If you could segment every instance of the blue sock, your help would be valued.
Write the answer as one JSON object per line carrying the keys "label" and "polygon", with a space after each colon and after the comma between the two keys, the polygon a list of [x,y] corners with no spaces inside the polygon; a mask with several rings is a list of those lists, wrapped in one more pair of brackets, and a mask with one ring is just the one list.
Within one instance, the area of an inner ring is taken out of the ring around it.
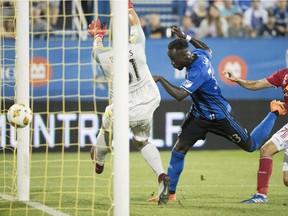
{"label": "blue sock", "polygon": [[252,143],[250,150],[252,152],[258,149],[262,146],[264,142],[268,137],[274,125],[276,118],[277,120],[277,115],[271,112],[270,112],[260,124],[256,127],[255,127],[251,133],[251,137]]}
{"label": "blue sock", "polygon": [[170,163],[168,167],[168,173],[166,173],[170,176],[171,180],[169,188],[169,191],[175,192],[179,179],[181,173],[184,167],[184,159],[186,155],[187,154],[183,154],[174,150],[172,150],[170,161]]}

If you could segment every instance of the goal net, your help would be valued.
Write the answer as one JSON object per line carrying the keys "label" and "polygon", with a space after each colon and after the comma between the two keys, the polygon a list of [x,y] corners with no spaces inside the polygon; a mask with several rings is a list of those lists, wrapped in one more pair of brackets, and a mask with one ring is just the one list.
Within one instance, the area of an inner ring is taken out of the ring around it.
{"label": "goal net", "polygon": [[[91,146],[96,143],[96,137],[101,126],[102,116],[109,101],[109,97],[107,89],[109,85],[102,77],[99,67],[91,56],[93,40],[87,33],[87,25],[96,17],[104,19],[108,24],[108,35],[103,42],[110,47],[110,32],[109,23],[111,19],[111,6],[109,1],[29,1],[29,41],[30,45],[29,49],[30,91],[29,105],[33,113],[33,119],[28,131],[30,138],[29,149],[31,157],[27,158],[30,168],[30,199],[26,202],[19,201],[17,195],[17,179],[20,181],[17,168],[17,154],[22,154],[18,151],[16,129],[7,123],[6,114],[9,107],[17,101],[17,86],[22,85],[15,77],[15,70],[17,62],[17,43],[21,43],[18,39],[15,28],[22,28],[16,25],[17,16],[16,5],[18,1],[0,1],[0,27],[1,31],[0,50],[1,94],[0,159],[0,211],[5,215],[111,215],[113,211],[112,157],[108,153],[105,163],[105,171],[100,175],[95,174],[94,165],[89,154]],[[107,13],[98,13],[98,5],[104,3]]]}

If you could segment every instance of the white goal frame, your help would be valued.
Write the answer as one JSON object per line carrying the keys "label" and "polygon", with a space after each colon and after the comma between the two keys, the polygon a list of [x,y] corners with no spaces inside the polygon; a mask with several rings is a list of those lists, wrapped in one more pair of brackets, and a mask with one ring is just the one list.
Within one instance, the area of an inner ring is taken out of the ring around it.
{"label": "white goal frame", "polygon": [[[128,5],[128,0],[112,0],[113,35],[117,35],[117,40],[113,41],[114,59],[113,68],[114,116],[113,136],[116,144],[114,148],[114,216],[129,216],[129,177],[129,154],[130,150],[129,145],[129,128],[128,105],[128,43],[128,15],[127,11]],[[23,103],[29,106],[30,99],[29,84],[30,75],[29,70],[29,0],[18,0],[16,4],[17,27],[16,32],[16,64],[15,68],[16,98],[16,103]],[[30,135],[30,127],[26,127],[21,129],[17,129],[17,199],[20,201],[30,201],[30,157],[29,153]],[[125,25],[127,30],[123,31]]]}
{"label": "white goal frame", "polygon": [[128,104],[128,82],[129,84],[128,75],[128,23],[128,0],[113,0],[112,5],[112,12],[113,30],[114,39],[112,44],[113,50],[113,95],[114,99],[113,103],[114,109],[113,137],[115,145],[114,148],[114,216],[129,216],[129,153],[130,149],[129,144],[129,127]]}
{"label": "white goal frame", "polygon": [[[15,80],[16,90],[15,94],[16,98],[15,103],[22,103],[28,105],[30,108],[29,75],[29,34],[29,0],[21,0],[16,2],[16,39],[15,76]],[[17,135],[17,199],[20,201],[29,201],[30,197],[30,157],[29,153],[30,135],[30,126],[23,128],[17,128],[16,137]]]}

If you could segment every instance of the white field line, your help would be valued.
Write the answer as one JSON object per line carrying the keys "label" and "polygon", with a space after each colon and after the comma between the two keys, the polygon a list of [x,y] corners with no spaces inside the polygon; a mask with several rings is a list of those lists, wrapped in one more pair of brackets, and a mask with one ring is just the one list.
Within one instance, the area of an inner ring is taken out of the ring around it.
{"label": "white field line", "polygon": [[[24,201],[26,202],[22,202],[34,208],[42,211],[52,216],[67,216],[69,215],[62,212],[56,210],[52,208],[47,206],[40,203],[28,201]],[[17,199],[16,198],[9,195],[1,194],[0,193],[0,197],[1,197],[7,200],[12,201],[17,201]]]}
{"label": "white field line", "polygon": [[[189,185],[183,185],[176,187],[179,188],[186,188],[203,187],[225,187],[223,188],[232,187],[250,187],[255,186],[255,184],[235,185],[223,185],[225,184],[217,185],[206,184],[200,185],[193,184]],[[156,183],[154,184],[156,185],[130,185],[130,188],[153,188],[158,187]],[[283,184],[270,184],[269,187],[283,187]],[[111,186],[101,185],[97,186],[96,184],[95,188],[108,188]],[[62,186],[62,188],[76,188],[73,186]],[[91,186],[87,185],[85,186],[81,186],[81,188],[91,188]],[[30,188],[44,188],[40,186],[38,186],[33,186]],[[60,187],[53,186],[49,186],[49,188],[58,188]],[[42,193],[40,192],[39,192],[37,193]]]}

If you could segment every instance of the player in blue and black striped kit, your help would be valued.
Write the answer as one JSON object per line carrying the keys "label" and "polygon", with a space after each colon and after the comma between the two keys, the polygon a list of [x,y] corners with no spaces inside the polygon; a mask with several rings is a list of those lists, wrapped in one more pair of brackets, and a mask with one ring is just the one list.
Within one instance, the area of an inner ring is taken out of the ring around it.
{"label": "player in blue and black striped kit", "polygon": [[[179,178],[184,166],[184,158],[189,149],[199,140],[205,140],[207,132],[210,132],[226,138],[234,143],[247,152],[252,152],[259,149],[271,131],[278,115],[283,115],[288,112],[281,101],[273,101],[269,104],[271,110],[262,122],[249,134],[246,129],[240,122],[236,120],[233,114],[232,109],[228,101],[223,97],[220,89],[214,76],[214,72],[211,63],[212,52],[206,44],[182,33],[178,27],[173,27],[171,31],[179,37],[168,44],[168,55],[174,68],[181,70],[185,67],[187,69],[185,80],[180,87],[174,86],[161,76],[153,76],[155,82],[160,82],[165,89],[171,96],[180,101],[189,96],[192,98],[192,105],[183,122],[179,131],[177,140],[173,148],[168,169],[168,174],[171,178],[171,183],[169,187],[169,196],[160,198],[172,201],[177,199],[175,193]],[[190,42],[196,49],[190,53],[188,42]],[[153,198],[149,201],[156,201],[157,199]]]}

